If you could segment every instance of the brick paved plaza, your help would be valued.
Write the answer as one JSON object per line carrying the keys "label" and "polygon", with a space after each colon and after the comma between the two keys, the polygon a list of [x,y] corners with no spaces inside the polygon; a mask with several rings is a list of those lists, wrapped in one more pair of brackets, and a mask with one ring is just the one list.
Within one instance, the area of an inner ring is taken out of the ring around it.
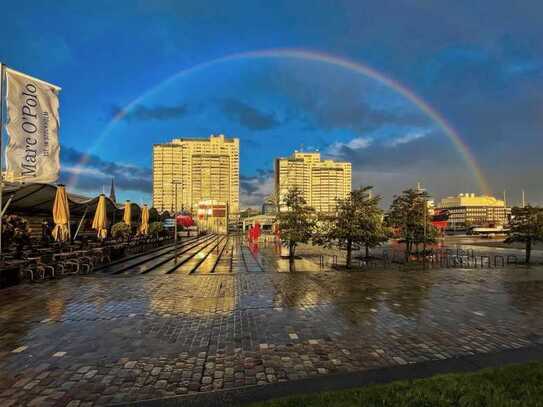
{"label": "brick paved plaza", "polygon": [[0,405],[71,406],[98,405],[179,395],[347,372],[523,347],[543,342],[543,269],[449,270],[411,271],[375,270],[354,273],[336,272],[270,272],[270,261],[264,271],[209,275],[106,275],[74,276],[38,284],[26,284],[2,290],[0,321]]}

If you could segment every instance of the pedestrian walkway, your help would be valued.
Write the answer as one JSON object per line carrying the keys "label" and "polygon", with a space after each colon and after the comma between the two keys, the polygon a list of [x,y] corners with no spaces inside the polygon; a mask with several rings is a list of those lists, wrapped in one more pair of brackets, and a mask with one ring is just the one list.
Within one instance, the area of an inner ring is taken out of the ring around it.
{"label": "pedestrian walkway", "polygon": [[[412,272],[377,270],[366,273],[245,272],[212,274],[122,275],[99,275],[79,276],[37,284],[28,284],[1,290],[0,306],[0,405],[101,405],[209,392],[258,385],[294,382],[303,379],[366,371],[537,346],[543,344],[543,269],[504,269],[491,270],[431,270]],[[265,254],[260,253],[268,268],[272,264]]]}
{"label": "pedestrian walkway", "polygon": [[477,354],[443,360],[437,360],[413,364],[331,375],[318,376],[300,380],[247,388],[235,389],[181,396],[164,399],[149,400],[129,404],[138,407],[168,407],[172,406],[209,407],[231,407],[298,395],[309,395],[317,393],[338,391],[357,388],[362,388],[367,385],[390,383],[394,381],[422,379],[441,374],[476,372],[481,369],[501,367],[513,364],[519,364],[535,362],[543,363],[543,346],[533,346],[525,348],[482,354]]}

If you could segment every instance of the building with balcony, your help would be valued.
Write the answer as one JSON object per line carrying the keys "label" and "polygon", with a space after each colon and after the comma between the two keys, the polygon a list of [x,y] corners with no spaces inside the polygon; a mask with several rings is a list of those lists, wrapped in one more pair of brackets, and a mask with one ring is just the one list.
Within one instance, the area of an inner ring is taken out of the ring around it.
{"label": "building with balcony", "polygon": [[227,204],[229,216],[236,216],[239,212],[239,138],[228,139],[223,135],[216,136],[212,135],[208,139],[190,138],[183,138],[175,139],[168,143],[153,145],[153,206],[160,211],[189,211],[194,214],[197,210],[198,204],[204,201],[215,201]]}
{"label": "building with balcony", "polygon": [[297,188],[302,191],[305,201],[318,212],[330,213],[335,211],[337,206],[337,200],[347,198],[351,192],[352,174],[351,163],[328,160],[321,160],[319,152],[295,152],[293,156],[284,158],[277,158],[275,162],[275,193],[278,199],[280,211],[285,210],[283,201],[290,188]]}

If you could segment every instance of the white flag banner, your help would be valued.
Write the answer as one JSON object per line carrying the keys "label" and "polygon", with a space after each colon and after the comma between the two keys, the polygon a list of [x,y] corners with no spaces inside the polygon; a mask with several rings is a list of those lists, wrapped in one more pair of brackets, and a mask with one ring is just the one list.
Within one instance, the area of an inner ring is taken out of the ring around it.
{"label": "white flag banner", "polygon": [[53,182],[57,181],[60,169],[59,154],[60,147],[58,138],[59,120],[58,112],[59,108],[58,93],[60,88],[10,69],[6,69],[7,84],[6,105],[7,103],[8,120],[6,125],[9,141],[6,150],[6,180],[12,182]]}

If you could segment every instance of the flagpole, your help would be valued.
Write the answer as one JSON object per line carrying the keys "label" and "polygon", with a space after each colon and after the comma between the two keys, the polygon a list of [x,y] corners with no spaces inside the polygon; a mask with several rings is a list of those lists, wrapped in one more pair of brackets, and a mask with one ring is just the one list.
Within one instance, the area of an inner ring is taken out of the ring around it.
{"label": "flagpole", "polygon": [[0,213],[1,211],[0,220],[0,264],[3,259],[2,237],[3,209],[3,185],[2,160],[2,151],[3,137],[4,117],[3,113],[4,97],[4,73],[5,65],[0,62]]}

